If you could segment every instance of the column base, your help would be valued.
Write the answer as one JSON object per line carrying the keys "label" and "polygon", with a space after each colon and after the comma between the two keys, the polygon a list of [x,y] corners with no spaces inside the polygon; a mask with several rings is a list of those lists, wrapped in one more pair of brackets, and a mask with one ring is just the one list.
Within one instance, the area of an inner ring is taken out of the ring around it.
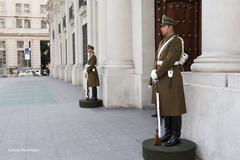
{"label": "column base", "polygon": [[72,69],[73,65],[66,65],[65,70],[64,77],[64,81],[67,82],[71,82],[72,80]]}
{"label": "column base", "polygon": [[72,71],[72,84],[75,85],[82,85],[82,75],[83,69],[82,64],[77,64],[73,66]]}
{"label": "column base", "polygon": [[106,69],[104,66],[103,71],[101,77],[102,81],[100,85],[105,87],[101,87],[101,94],[100,94],[103,100],[104,106],[107,108],[116,108],[123,107],[130,108],[128,107],[141,108],[142,106],[141,89],[138,84],[138,79],[140,79],[133,68],[129,68],[125,66],[121,67],[117,66],[112,67],[108,66]]}
{"label": "column base", "polygon": [[61,65],[60,70],[60,74],[59,79],[64,80],[65,72],[66,65]]}
{"label": "column base", "polygon": [[[185,95],[187,108],[187,112],[186,116],[183,116],[183,122],[182,133],[183,137],[190,139],[196,142],[198,147],[197,151],[199,159],[210,160],[218,159],[225,160],[236,159],[236,157],[239,157],[239,149],[238,151],[240,141],[236,143],[236,139],[240,140],[240,131],[238,125],[239,120],[240,122],[239,112],[240,114],[240,103],[239,99],[240,91],[240,73],[207,73],[191,72],[187,73],[183,73]],[[231,144],[231,147],[229,147],[229,142],[235,142]],[[219,119],[224,119],[220,122]],[[230,135],[232,136],[225,136]]]}
{"label": "column base", "polygon": [[55,78],[59,78],[59,77],[60,73],[59,75],[60,67],[62,66],[58,65],[54,65],[52,68],[52,74],[51,75]]}
{"label": "column base", "polygon": [[188,140],[182,139],[180,144],[175,146],[169,147],[164,146],[164,144],[163,142],[161,146],[155,146],[154,143],[154,139],[146,139],[142,144],[143,154],[144,160],[161,160],[159,159],[166,160],[195,160],[196,157],[195,156],[196,145],[195,143]]}
{"label": "column base", "polygon": [[206,56],[206,55],[201,56],[196,59],[191,67],[191,70],[195,72],[227,72],[236,73],[240,72],[240,56],[231,54],[221,54],[219,55],[215,54],[214,54]]}

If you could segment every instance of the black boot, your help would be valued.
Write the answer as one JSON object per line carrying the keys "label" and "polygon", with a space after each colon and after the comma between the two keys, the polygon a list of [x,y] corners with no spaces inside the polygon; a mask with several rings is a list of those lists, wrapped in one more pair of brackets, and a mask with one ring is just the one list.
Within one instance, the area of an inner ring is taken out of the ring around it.
{"label": "black boot", "polygon": [[97,87],[92,87],[92,96],[91,101],[97,101]]}
{"label": "black boot", "polygon": [[156,118],[157,117],[157,113],[151,115],[153,116],[151,117]]}
{"label": "black boot", "polygon": [[165,116],[167,117],[164,117],[165,131],[164,137],[163,135],[161,138],[161,142],[165,143],[166,142],[172,137],[171,126],[171,117]]}
{"label": "black boot", "polygon": [[168,147],[174,146],[180,144],[180,140],[179,137],[178,137],[175,135],[174,135],[167,141],[168,142],[164,145]]}
{"label": "black boot", "polygon": [[173,134],[179,138],[181,137],[181,133],[182,121],[182,117],[180,116],[173,116],[172,118],[172,122],[171,126],[172,130],[172,134]]}
{"label": "black boot", "polygon": [[182,117],[180,116],[175,116],[171,117],[171,126],[172,136],[167,142],[165,145],[168,146],[173,146],[179,144],[180,144],[181,129],[182,123]]}

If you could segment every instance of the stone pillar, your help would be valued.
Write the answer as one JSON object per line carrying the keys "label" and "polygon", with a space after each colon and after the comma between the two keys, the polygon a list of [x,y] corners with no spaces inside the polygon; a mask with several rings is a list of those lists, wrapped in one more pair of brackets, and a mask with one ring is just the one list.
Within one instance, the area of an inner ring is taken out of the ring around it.
{"label": "stone pillar", "polygon": [[79,45],[80,39],[79,41],[80,37],[79,30],[80,30],[78,26],[79,26],[80,16],[79,17],[77,10],[78,12],[78,6],[79,8],[77,1],[74,1],[74,13],[75,17],[74,20],[74,24],[75,28],[74,26],[75,40],[75,64],[73,64],[72,71],[72,84],[75,85],[80,85],[80,80],[81,64],[79,62],[79,57],[80,59],[79,53],[80,55]]}
{"label": "stone pillar", "polygon": [[[51,30],[51,74],[54,78],[58,78],[61,76],[59,76],[61,60],[60,53],[60,39],[58,33],[58,23],[60,15],[60,1],[54,1],[51,6],[50,4],[49,10],[50,14]],[[54,40],[53,37],[53,30],[54,32]]]}
{"label": "stone pillar", "polygon": [[240,48],[239,46],[240,42],[240,38],[237,36],[240,35],[239,25],[240,25],[239,19],[240,15],[240,0],[230,0],[226,2],[222,0],[224,2],[219,2],[219,0],[203,0],[202,3],[202,55],[196,59],[191,67],[192,71],[201,72],[240,72]]}
{"label": "stone pillar", "polygon": [[[231,147],[228,147],[229,142],[232,142],[240,138],[240,133],[236,124],[240,119],[238,115],[240,103],[239,101],[240,87],[239,83],[240,73],[233,73],[236,72],[240,72],[240,47],[239,49],[240,40],[238,36],[240,33],[239,27],[240,7],[240,0],[231,0],[227,1],[223,0],[202,0],[202,46],[203,54],[198,58],[192,66],[192,72],[184,72],[183,74],[185,85],[185,94],[187,106],[187,115],[183,117],[183,122],[182,137],[195,141],[198,145],[198,149],[197,154],[200,159],[208,160],[217,159],[225,160],[226,159],[235,159],[239,154],[238,148],[240,141],[235,142]],[[222,137],[227,137],[222,141],[218,141]],[[224,119],[224,121],[219,121],[219,119]],[[206,144],[205,139],[209,139]]]}
{"label": "stone pillar", "polygon": [[153,62],[155,54],[155,39],[154,6],[154,0],[132,0],[132,15],[133,45],[133,56],[136,75],[135,82],[135,84],[138,90],[136,93],[137,98],[138,96],[139,104],[140,102],[139,107],[142,106],[147,106],[151,105],[151,95],[152,97],[151,89],[148,88],[148,86],[150,75],[151,69],[152,71]]}
{"label": "stone pillar", "polygon": [[32,68],[36,69],[40,69],[41,61],[40,45],[40,40],[38,39],[34,39],[31,41],[32,43],[31,56]]}
{"label": "stone pillar", "polygon": [[[139,107],[138,98],[136,97],[135,76],[135,72],[133,60],[132,41],[132,23],[131,10],[131,1],[127,0],[116,0],[112,1],[106,0],[98,1],[99,13],[99,57],[101,57],[100,64],[102,70],[101,85],[101,94],[105,107]],[[104,22],[100,20],[105,19]]]}
{"label": "stone pillar", "polygon": [[59,35],[58,28],[59,21],[61,20],[60,17],[60,4],[58,4],[55,14],[55,23],[54,27],[55,35],[55,44],[54,42],[55,48],[54,46],[55,50],[55,72],[54,77],[56,78],[60,78],[60,74],[61,60],[61,54],[60,47],[61,39]]}
{"label": "stone pillar", "polygon": [[65,4],[66,12],[66,19],[67,25],[66,30],[67,46],[67,64],[65,68],[64,79],[65,82],[72,82],[72,70],[73,64],[72,43],[72,24],[70,24],[71,22],[69,20],[69,7],[71,6],[71,2],[73,1],[68,1],[66,0],[65,2],[66,6]]}
{"label": "stone pillar", "polygon": [[131,13],[131,1],[127,0],[117,0],[115,1],[107,1],[107,36],[107,59],[105,63],[107,68],[108,67],[112,67],[111,68],[115,67],[126,68],[132,68],[133,66],[132,44],[132,26]]}
{"label": "stone pillar", "polygon": [[16,40],[10,39],[5,42],[6,44],[6,54],[7,58],[6,56],[7,60],[6,58],[7,62],[7,68],[16,67],[18,66],[18,58],[16,48],[17,48],[17,44]]}
{"label": "stone pillar", "polygon": [[[62,26],[61,39],[60,37],[61,49],[60,47],[61,51],[61,64],[59,74],[59,79],[64,80],[65,71],[66,63],[66,58],[65,54],[66,56],[65,40],[65,36],[66,36],[65,34],[66,28],[63,28]],[[66,12],[66,9],[65,4],[66,4],[65,0],[61,0],[60,3],[61,4],[60,9],[61,7],[60,16],[60,21],[63,26],[63,22],[62,20]]]}

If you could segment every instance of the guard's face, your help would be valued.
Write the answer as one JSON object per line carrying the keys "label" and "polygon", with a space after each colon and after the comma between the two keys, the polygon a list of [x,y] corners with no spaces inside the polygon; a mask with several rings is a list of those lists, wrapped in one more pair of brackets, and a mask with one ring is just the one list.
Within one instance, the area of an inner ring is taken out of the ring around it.
{"label": "guard's face", "polygon": [[170,25],[162,25],[161,28],[161,32],[163,36],[167,36],[170,32],[171,34],[172,28]]}
{"label": "guard's face", "polygon": [[89,48],[88,49],[88,53],[93,53],[93,49]]}

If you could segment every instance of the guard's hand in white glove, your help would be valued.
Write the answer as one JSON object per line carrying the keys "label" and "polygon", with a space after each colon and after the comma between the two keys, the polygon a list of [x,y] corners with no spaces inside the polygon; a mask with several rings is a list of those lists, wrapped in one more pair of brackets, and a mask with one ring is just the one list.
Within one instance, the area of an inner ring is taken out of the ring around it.
{"label": "guard's hand in white glove", "polygon": [[151,76],[152,80],[156,81],[158,77],[156,73],[156,69],[153,69],[151,73]]}
{"label": "guard's hand in white glove", "polygon": [[85,74],[87,74],[87,69],[84,69],[83,72]]}
{"label": "guard's hand in white glove", "polygon": [[150,85],[148,85],[148,88],[151,89],[153,87]]}

